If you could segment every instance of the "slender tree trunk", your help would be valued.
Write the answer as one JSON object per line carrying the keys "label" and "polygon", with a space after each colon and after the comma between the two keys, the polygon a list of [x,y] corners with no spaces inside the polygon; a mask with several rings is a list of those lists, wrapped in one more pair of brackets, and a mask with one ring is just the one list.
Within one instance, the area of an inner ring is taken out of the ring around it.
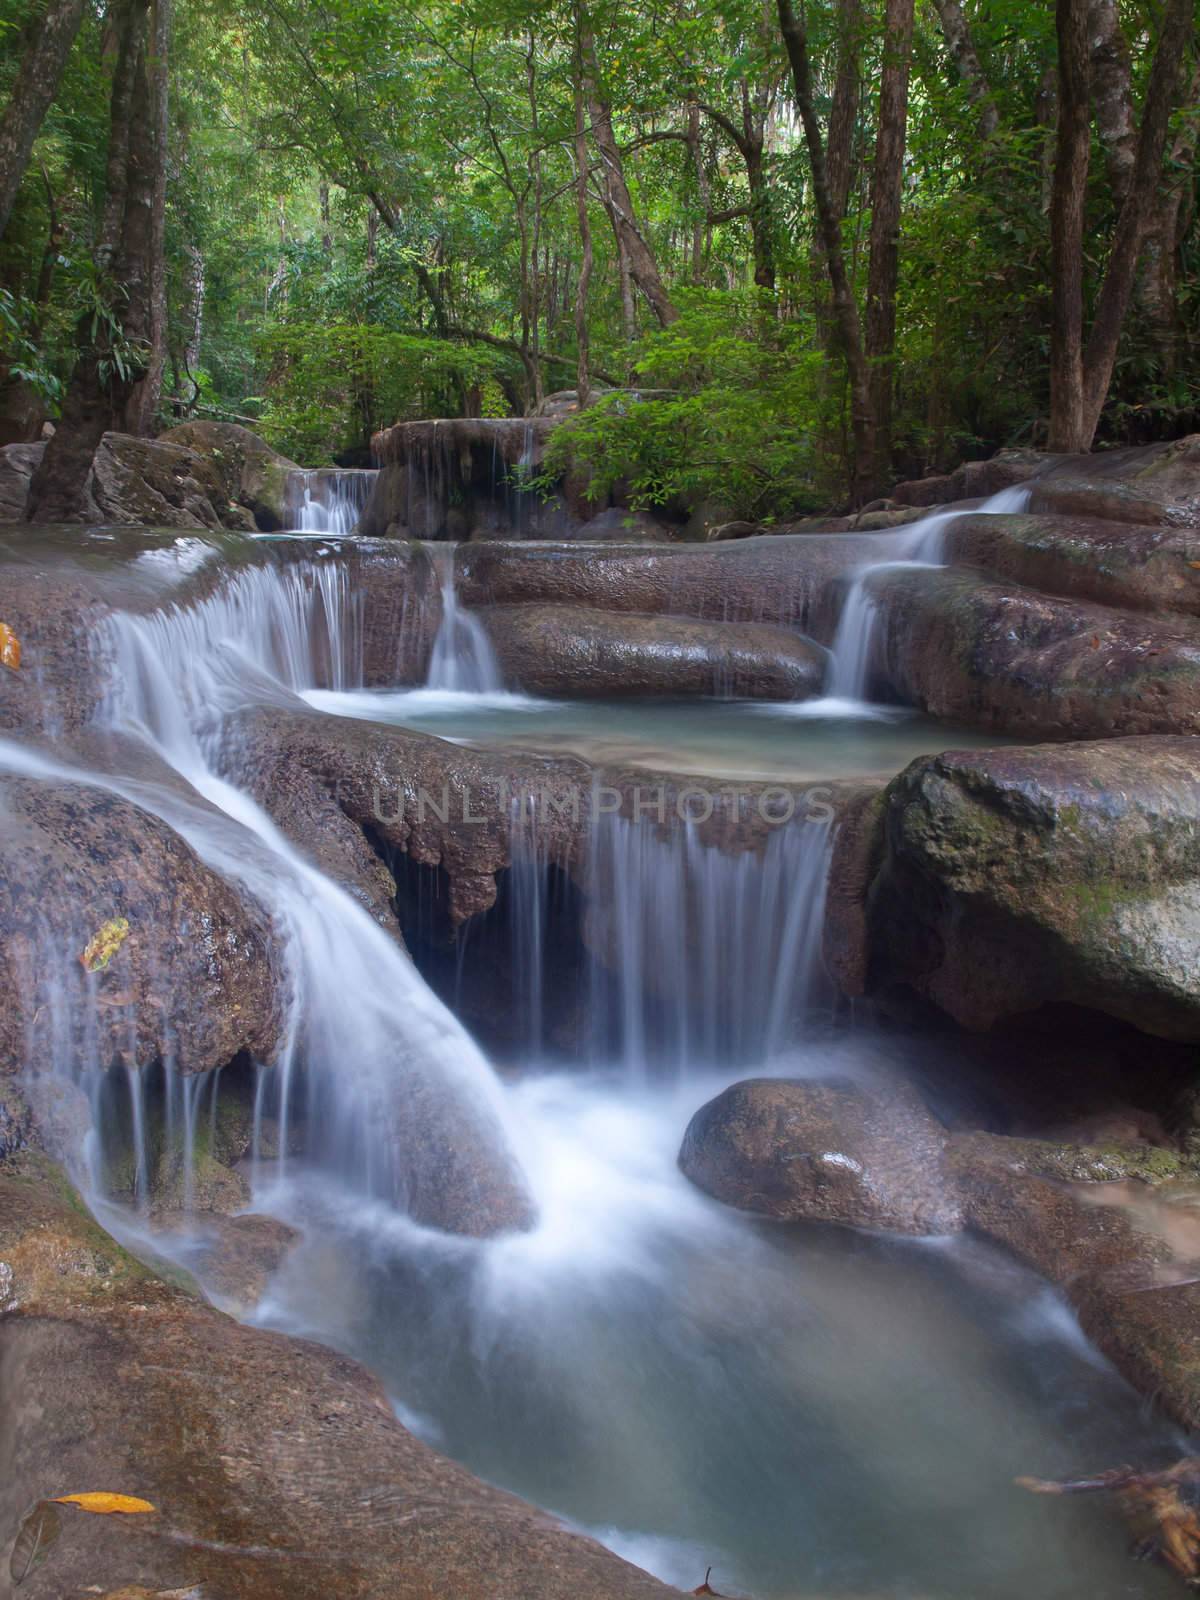
{"label": "slender tree trunk", "polygon": [[[100,293],[113,292],[109,307],[110,323],[96,335],[90,311],[81,318],[77,335],[79,352],[57,428],[32,479],[26,513],[29,522],[76,522],[88,518],[87,484],[96,450],[104,434],[121,418],[136,383],[143,374],[151,323],[150,270],[155,161],[146,53],[148,0],[125,0],[116,15],[117,59],[113,77],[110,118],[109,192],[104,207],[104,227],[96,251]],[[117,224],[113,222],[112,192],[121,196],[122,210]],[[114,150],[124,157],[118,170]]]}
{"label": "slender tree trunk", "polygon": [[1178,289],[1179,252],[1186,233],[1200,130],[1200,65],[1195,66],[1185,104],[1192,108],[1182,121],[1171,147],[1169,162],[1170,176],[1163,186],[1143,248],[1141,273],[1138,289],[1138,304],[1163,374],[1169,377],[1179,370],[1181,321],[1179,314]]}
{"label": "slender tree trunk", "polygon": [[1120,213],[1083,360],[1084,396],[1082,418],[1083,449],[1090,449],[1110,387],[1124,323],[1133,291],[1139,254],[1150,226],[1162,176],[1163,159],[1171,115],[1175,106],[1189,39],[1194,30],[1192,0],[1168,0],[1144,101],[1134,171],[1126,201]]}
{"label": "slender tree trunk", "polygon": [[[831,206],[840,225],[845,217],[854,174],[854,156],[861,90],[860,75],[861,34],[863,21],[861,0],[841,0],[837,16],[837,51],[835,81],[830,113],[826,151],[826,172]],[[811,262],[813,267],[815,312],[822,348],[832,352],[837,340],[837,333],[827,296],[815,289],[817,283],[828,279],[821,233],[819,228],[811,245]]]}
{"label": "slender tree trunk", "polygon": [[633,278],[661,326],[668,326],[679,317],[665,287],[653,252],[636,224],[633,205],[626,181],[623,161],[613,128],[611,109],[600,88],[600,77],[593,33],[586,11],[582,5],[577,10],[579,40],[584,94],[588,104],[593,136],[605,170],[606,188],[610,198],[613,225],[618,241],[625,249]]}
{"label": "slender tree trunk", "polygon": [[813,191],[832,294],[833,313],[847,364],[850,387],[854,459],[851,476],[851,499],[857,506],[868,496],[875,455],[869,375],[858,316],[842,251],[841,224],[829,187],[822,136],[816,112],[806,31],[789,0],[777,0],[780,25],[791,69],[797,106],[800,112],[810,163]]}
{"label": "slender tree trunk", "polygon": [[1133,103],[1130,51],[1120,21],[1117,0],[1089,0],[1089,26],[1091,57],[1092,91],[1097,129],[1104,152],[1110,187],[1118,212],[1127,198],[1133,178],[1138,142]]}
{"label": "slender tree trunk", "polygon": [[1083,328],[1084,312],[1084,268],[1083,253],[1087,183],[1090,148],[1090,86],[1087,0],[1056,0],[1056,23],[1058,46],[1058,110],[1056,155],[1051,205],[1052,294],[1050,364],[1050,419],[1048,449],[1072,453],[1090,447],[1084,419]]}
{"label": "slender tree trunk", "polygon": [[50,0],[43,6],[39,6],[26,29],[26,46],[7,106],[0,118],[0,237],[4,233],[36,139],[48,109],[53,102],[83,16],[84,0]]}
{"label": "slender tree trunk", "polygon": [[168,312],[165,240],[170,120],[169,97],[169,67],[172,23],[171,0],[152,0],[150,29],[153,49],[150,82],[154,169],[151,222],[149,364],[144,378],[138,383],[126,411],[124,426],[127,432],[142,435],[152,432],[161,399],[167,352]]}
{"label": "slender tree trunk", "polygon": [[773,291],[775,287],[776,275],[769,195],[765,165],[764,142],[761,135],[747,143],[743,155],[745,163],[750,197],[750,220],[755,282],[757,286]]}
{"label": "slender tree trunk", "polygon": [[872,177],[870,249],[865,325],[866,354],[870,367],[875,458],[873,467],[876,489],[884,487],[890,476],[897,291],[910,64],[914,18],[914,0],[887,0],[875,159]]}
{"label": "slender tree trunk", "polygon": [[981,139],[986,142],[994,138],[999,128],[999,112],[972,40],[967,19],[959,0],[934,0],[948,52],[958,75],[965,87],[970,101],[975,110]]}
{"label": "slender tree trunk", "polygon": [[188,333],[184,353],[184,372],[193,387],[192,397],[183,406],[184,414],[190,414],[201,394],[198,376],[201,361],[206,293],[206,272],[203,254],[193,241],[187,247],[188,263],[187,291],[188,295]]}
{"label": "slender tree trunk", "polygon": [[322,252],[327,257],[332,255],[333,243],[331,227],[330,194],[329,183],[323,180],[319,183],[319,207],[322,232],[321,238]]}
{"label": "slender tree trunk", "polygon": [[575,325],[577,352],[577,388],[578,404],[581,411],[586,405],[590,394],[589,339],[587,316],[587,299],[593,267],[593,249],[588,204],[587,182],[589,161],[583,86],[582,52],[577,50],[577,79],[575,91],[575,124],[574,147],[576,205],[582,257],[580,276],[575,295]]}

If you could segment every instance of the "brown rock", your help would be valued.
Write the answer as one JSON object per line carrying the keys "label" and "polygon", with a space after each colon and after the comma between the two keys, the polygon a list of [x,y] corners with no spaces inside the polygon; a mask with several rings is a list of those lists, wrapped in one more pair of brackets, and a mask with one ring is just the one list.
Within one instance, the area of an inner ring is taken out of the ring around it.
{"label": "brown rock", "polygon": [[210,420],[194,420],[176,426],[160,436],[160,443],[183,447],[204,458],[216,474],[228,501],[245,508],[252,514],[253,524],[267,531],[287,527],[288,474],[299,469],[250,430],[237,424]]}
{"label": "brown rock", "polygon": [[683,1173],[707,1193],[739,1208],[788,1221],[811,1220],[896,1232],[923,1234],[953,1231],[963,1225],[953,1183],[946,1181],[942,1164],[946,1135],[911,1087],[902,1081],[750,1079],[732,1086],[699,1110],[688,1125],[679,1157]]}
{"label": "brown rock", "polygon": [[987,1028],[1000,1019],[1053,1003],[1074,1003],[1126,1019],[1145,1032],[1178,1039],[1200,1039],[1200,743],[1183,737],[943,754],[915,762],[886,790],[880,869],[868,898],[872,989],[903,981],[970,1028]]}
{"label": "brown rock", "polygon": [[657,1600],[674,1592],[517,1498],[482,1483],[405,1431],[376,1381],[349,1359],[310,1343],[247,1327],[158,1280],[113,1244],[47,1174],[36,1168],[23,1176],[0,1176],[0,1259],[10,1266],[17,1309],[0,1318],[0,1546],[7,1545],[33,1502],[74,1488],[102,1486],[141,1495],[158,1509],[145,1517],[73,1516],[48,1559],[21,1588],[33,1600],[137,1586],[154,1591],[195,1588],[231,1600],[446,1600]]}
{"label": "brown rock", "polygon": [[806,699],[822,693],[827,654],[799,634],[765,624],[713,623],[673,618],[620,615],[580,606],[528,605],[486,608],[478,613],[495,650],[507,682],[533,693],[565,698],[640,696],[678,697],[697,695],[775,700]]}

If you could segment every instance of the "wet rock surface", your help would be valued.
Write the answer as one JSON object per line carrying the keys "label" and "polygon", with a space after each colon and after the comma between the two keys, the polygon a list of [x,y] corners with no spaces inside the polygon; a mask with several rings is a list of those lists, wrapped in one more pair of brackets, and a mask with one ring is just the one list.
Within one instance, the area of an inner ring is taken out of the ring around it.
{"label": "wet rock surface", "polygon": [[1040,515],[965,515],[951,523],[943,536],[950,561],[979,568],[1027,587],[1118,608],[1200,615],[1200,533],[1168,526],[1132,525],[1093,518]]}
{"label": "wet rock surface", "polygon": [[146,1498],[157,1510],[142,1517],[90,1516],[63,1506],[63,1529],[47,1560],[21,1587],[34,1600],[60,1600],[65,1593],[198,1589],[234,1600],[373,1600],[385,1594],[400,1600],[581,1600],[651,1600],[674,1592],[548,1516],[473,1478],[401,1428],[378,1384],[354,1362],[313,1344],[245,1326],[155,1278],[104,1235],[50,1171],[37,1165],[0,1173],[0,1259],[9,1268],[0,1333],[0,1542],[6,1549],[37,1500],[99,1486]]}
{"label": "wet rock surface", "polygon": [[916,569],[887,571],[867,581],[886,623],[876,632],[873,677],[899,699],[940,717],[1022,738],[1089,739],[1151,733],[1200,733],[1200,627],[1188,617],[1156,618],[998,583],[968,569]]}
{"label": "wet rock surface", "polygon": [[693,1115],[678,1158],[684,1174],[711,1196],[741,1209],[787,1221],[817,1221],[912,1234],[945,1233],[963,1225],[953,1185],[943,1175],[946,1134],[905,1081],[762,1079],[736,1083]]}
{"label": "wet rock surface", "polygon": [[1031,483],[1030,511],[1109,519],[1127,523],[1200,530],[1200,435],[1193,434],[1182,439],[1153,445],[1058,458]]}
{"label": "wet rock surface", "polygon": [[[11,1072],[28,1059],[41,1064],[57,1059],[144,1066],[168,1054],[183,1074],[213,1070],[244,1050],[269,1058],[283,1026],[281,980],[272,955],[272,936],[264,911],[202,863],[191,848],[160,819],[114,793],[80,784],[3,775],[0,786],[0,1072]],[[99,932],[117,926],[117,940],[106,961],[100,951],[86,971],[83,959]]]}
{"label": "wet rock surface", "polygon": [[710,623],[675,618],[612,614],[596,608],[529,604],[486,608],[479,612],[508,683],[532,693],[564,698],[647,696],[653,697],[716,696],[769,700],[798,700],[820,695],[827,665],[826,653],[799,634],[765,624]]}
{"label": "wet rock surface", "polygon": [[1163,737],[979,752],[951,752],[916,762],[889,786],[882,815],[877,869],[866,892],[868,990],[905,982],[968,1028],[985,1028],[1003,1018],[1050,1003],[1071,1002],[1126,1019],[1145,1032],[1182,1040],[1200,1036],[1200,741]]}

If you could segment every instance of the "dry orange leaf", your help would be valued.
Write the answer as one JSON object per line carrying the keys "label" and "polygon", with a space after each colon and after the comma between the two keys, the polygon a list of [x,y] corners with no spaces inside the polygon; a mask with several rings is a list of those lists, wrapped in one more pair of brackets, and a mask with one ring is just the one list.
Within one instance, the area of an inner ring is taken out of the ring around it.
{"label": "dry orange leaf", "polygon": [[21,646],[18,637],[8,625],[0,621],[0,664],[13,670],[17,670],[20,666],[21,658]]}
{"label": "dry orange leaf", "polygon": [[104,1515],[115,1514],[141,1514],[154,1512],[157,1508],[149,1502],[139,1498],[110,1492],[87,1492],[55,1497],[55,1503],[74,1504],[89,1513]]}
{"label": "dry orange leaf", "polygon": [[1200,570],[1200,561],[1190,561],[1189,566],[1194,569]]}

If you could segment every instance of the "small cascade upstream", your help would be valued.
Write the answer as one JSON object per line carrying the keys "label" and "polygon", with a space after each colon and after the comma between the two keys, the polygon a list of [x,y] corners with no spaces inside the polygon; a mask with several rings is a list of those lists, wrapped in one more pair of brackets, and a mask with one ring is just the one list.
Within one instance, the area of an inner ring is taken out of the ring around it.
{"label": "small cascade upstream", "polygon": [[353,533],[370,498],[378,473],[369,469],[323,469],[300,470],[289,474],[288,487],[289,524],[296,531],[342,537]]}
{"label": "small cascade upstream", "polygon": [[481,695],[502,692],[504,687],[498,660],[482,623],[459,603],[455,577],[456,545],[434,544],[429,547],[438,573],[442,608],[441,621],[434,642],[426,684],[428,690],[448,693]]}
{"label": "small cascade upstream", "polygon": [[918,566],[944,566],[944,543],[946,530],[959,517],[971,514],[1018,514],[1026,508],[1031,491],[1020,485],[1004,489],[968,511],[954,510],[939,511],[895,532],[877,535],[881,557],[857,570],[848,589],[831,649],[832,663],[828,693],[832,699],[861,703],[869,698],[870,678],[880,609],[871,580],[889,571],[910,570]]}

